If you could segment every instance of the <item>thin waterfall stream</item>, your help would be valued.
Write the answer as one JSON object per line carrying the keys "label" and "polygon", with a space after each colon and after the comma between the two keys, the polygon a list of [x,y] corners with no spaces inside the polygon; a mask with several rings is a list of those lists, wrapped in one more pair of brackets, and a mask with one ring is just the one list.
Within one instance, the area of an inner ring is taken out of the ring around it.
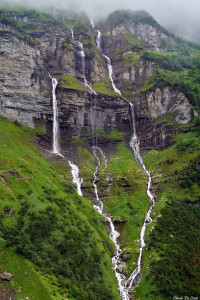
{"label": "thin waterfall stream", "polygon": [[72,39],[77,46],[78,46],[79,50],[79,54],[81,58],[82,69],[81,71],[82,77],[84,81],[84,83],[86,87],[90,92],[92,94],[98,95],[97,94],[92,88],[91,84],[87,81],[85,71],[85,53],[83,48],[83,44],[80,42],[75,40],[73,29],[71,29],[71,33]]}
{"label": "thin waterfall stream", "polygon": [[151,177],[150,173],[147,169],[143,161],[143,159],[140,153],[140,151],[139,142],[137,138],[136,127],[135,116],[134,105],[130,102],[130,107],[131,111],[133,128],[133,134],[130,143],[130,145],[134,153],[135,158],[138,165],[142,167],[145,172],[148,176],[147,194],[151,202],[151,205],[147,212],[145,219],[140,232],[140,236],[139,241],[140,239],[140,244],[139,253],[137,261],[137,267],[130,276],[126,282],[126,286],[129,291],[132,289],[138,276],[141,274],[142,260],[142,253],[143,249],[145,246],[144,237],[146,228],[152,221],[150,215],[155,205],[155,201],[154,197],[150,191],[152,178]]}
{"label": "thin waterfall stream", "polygon": [[[58,112],[57,102],[56,93],[56,89],[58,82],[54,77],[53,79],[49,73],[49,77],[51,78],[52,82],[52,89],[53,109],[53,149],[52,153],[53,153],[62,157],[63,159],[64,157],[60,151],[59,139],[60,137],[59,129]],[[81,178],[79,178],[79,167],[70,161],[68,161],[69,164],[71,168],[71,171],[73,179],[73,183],[75,183],[77,187],[77,193],[81,196],[82,196],[81,185],[83,181],[83,179]]]}
{"label": "thin waterfall stream", "polygon": [[97,35],[96,42],[97,46],[102,53],[103,57],[104,56],[106,60],[109,73],[109,77],[113,88],[115,92],[121,95],[121,94],[120,90],[116,88],[113,78],[113,70],[110,58],[103,53],[101,47],[101,42],[102,34],[98,29],[97,31]]}
{"label": "thin waterfall stream", "polygon": [[56,88],[58,83],[57,79],[51,77],[50,73],[49,76],[51,78],[52,82],[52,91],[53,109],[53,148],[52,153],[53,153],[62,157],[63,157],[61,153],[60,152],[59,138],[60,138],[59,126],[58,115],[58,108],[56,94]]}
{"label": "thin waterfall stream", "polygon": [[98,193],[97,182],[98,173],[101,162],[98,153],[99,151],[100,156],[103,158],[104,162],[104,170],[107,166],[107,159],[106,157],[100,148],[94,145],[93,150],[93,154],[96,159],[97,163],[96,168],[94,174],[93,187],[94,185],[95,194],[97,202],[96,203],[93,207],[103,216],[106,218],[109,223],[110,227],[110,231],[109,236],[115,245],[116,249],[116,254],[112,257],[112,261],[114,268],[115,275],[117,279],[120,295],[122,300],[129,300],[129,295],[128,290],[123,283],[126,279],[125,275],[121,273],[118,271],[118,267],[122,265],[123,262],[120,257],[122,252],[118,239],[120,235],[120,233],[115,230],[114,224],[111,218],[104,210],[103,202],[99,199]]}

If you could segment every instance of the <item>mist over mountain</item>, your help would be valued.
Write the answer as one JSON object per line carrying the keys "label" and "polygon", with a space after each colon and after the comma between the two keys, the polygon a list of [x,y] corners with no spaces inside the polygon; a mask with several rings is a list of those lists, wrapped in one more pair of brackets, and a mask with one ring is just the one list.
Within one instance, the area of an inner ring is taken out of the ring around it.
{"label": "mist over mountain", "polygon": [[88,16],[91,16],[95,19],[105,17],[111,12],[118,9],[145,10],[151,14],[158,22],[176,34],[177,34],[188,40],[200,43],[200,38],[198,30],[200,26],[199,16],[200,8],[200,4],[198,0],[193,0],[189,2],[185,0],[171,0],[167,1],[157,0],[137,0],[133,1],[129,0],[124,1],[116,0],[110,0],[108,1],[104,0],[100,1],[94,0],[83,0],[85,1],[77,0],[72,1],[66,0],[41,0],[43,1],[35,0],[2,0],[0,6],[19,5],[26,7],[32,7],[38,9],[48,9],[51,7],[61,9],[72,9],[80,11],[84,9]]}

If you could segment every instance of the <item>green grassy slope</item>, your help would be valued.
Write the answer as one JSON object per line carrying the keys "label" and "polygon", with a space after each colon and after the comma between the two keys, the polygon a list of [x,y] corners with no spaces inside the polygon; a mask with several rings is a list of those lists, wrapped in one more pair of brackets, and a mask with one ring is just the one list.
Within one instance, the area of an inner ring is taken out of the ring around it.
{"label": "green grassy slope", "polygon": [[191,297],[200,297],[200,291],[199,267],[200,231],[199,221],[200,211],[199,205],[200,193],[200,178],[199,167],[200,157],[199,152],[200,148],[199,145],[200,139],[198,121],[198,117],[194,125],[182,127],[182,133],[174,137],[175,144],[171,147],[162,151],[151,150],[145,157],[145,163],[152,173],[154,182],[157,189],[158,201],[152,215],[154,220],[147,229],[147,245],[144,251],[143,266],[143,278],[138,287],[134,295],[134,299],[167,299],[184,295]]}
{"label": "green grassy slope", "polygon": [[[62,168],[53,165],[41,157],[31,143],[29,138],[34,138],[34,132],[23,126],[18,125],[0,117],[0,155],[1,159],[0,168],[0,194],[1,252],[0,267],[1,271],[13,272],[15,276],[11,284],[18,294],[18,299],[23,299],[28,296],[32,299],[63,299],[65,294],[70,299],[119,299],[118,293],[110,259],[109,239],[101,224],[101,217],[84,198],[78,196],[76,192],[69,183],[69,177],[63,174],[69,173],[69,167],[62,166]],[[29,285],[30,279],[34,281],[36,285]],[[27,278],[23,274],[27,269]],[[102,244],[102,239],[106,246]]]}
{"label": "green grassy slope", "polygon": [[[146,213],[149,206],[149,202],[146,193],[146,183],[147,177],[143,170],[137,166],[132,153],[128,148],[123,141],[123,135],[114,131],[109,135],[99,131],[99,138],[104,146],[101,148],[105,154],[108,160],[108,164],[107,168],[104,168],[104,162],[101,157],[101,164],[98,171],[98,180],[97,184],[99,197],[104,204],[104,207],[114,219],[115,225],[120,234],[120,241],[124,259],[127,263],[127,276],[133,271],[136,265],[139,247],[139,243],[138,239],[141,227]],[[92,184],[96,161],[93,155],[85,148],[83,143],[78,146],[78,155],[80,158],[80,169],[81,175],[84,179],[84,184],[88,198],[94,203],[95,201],[94,189]]]}

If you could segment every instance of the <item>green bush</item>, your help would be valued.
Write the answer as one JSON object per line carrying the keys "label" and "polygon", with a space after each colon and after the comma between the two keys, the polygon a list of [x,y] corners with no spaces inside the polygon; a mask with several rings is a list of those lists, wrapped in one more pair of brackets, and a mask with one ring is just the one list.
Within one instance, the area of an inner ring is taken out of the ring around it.
{"label": "green bush", "polygon": [[172,202],[167,204],[165,208],[161,210],[161,217],[158,219],[156,228],[152,231],[148,248],[157,252],[160,259],[151,264],[151,275],[158,290],[162,294],[167,298],[170,298],[176,296],[186,295],[189,297],[200,297],[200,291],[199,267],[200,245],[200,224],[199,220],[200,216],[200,207],[193,206],[183,202]]}
{"label": "green bush", "polygon": [[191,58],[190,57],[179,54],[167,55],[160,54],[152,51],[146,51],[141,55],[141,59],[142,58],[153,61],[157,63],[159,67],[172,71],[182,71],[184,67],[185,68],[192,68],[193,64],[193,62]]}

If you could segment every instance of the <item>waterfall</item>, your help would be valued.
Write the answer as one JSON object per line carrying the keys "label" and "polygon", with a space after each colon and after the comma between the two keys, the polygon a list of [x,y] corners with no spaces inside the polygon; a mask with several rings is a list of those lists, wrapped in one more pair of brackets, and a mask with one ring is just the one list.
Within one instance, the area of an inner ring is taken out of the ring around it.
{"label": "waterfall", "polygon": [[97,46],[100,50],[101,52],[101,40],[102,34],[98,29],[97,31],[97,35],[96,42]]}
{"label": "waterfall", "polygon": [[53,107],[53,153],[58,154],[60,154],[59,137],[59,130],[58,115],[57,100],[55,92],[58,81],[54,78],[52,78],[52,89]]}
{"label": "waterfall", "polygon": [[[106,60],[109,73],[109,77],[113,88],[115,92],[121,95],[121,94],[120,90],[116,88],[113,78],[113,70],[110,58],[107,56],[102,52],[102,53]],[[101,52],[101,40],[102,34],[98,29],[97,34],[96,42],[97,46],[100,50]]]}
{"label": "waterfall", "polygon": [[87,89],[89,90],[90,94],[94,94],[97,95],[97,94],[92,88],[91,84],[87,81],[85,73],[85,53],[83,48],[83,44],[80,42],[75,40],[74,35],[74,33],[72,29],[70,29],[71,31],[72,38],[75,43],[79,49],[79,55],[81,58],[81,72],[84,83]]}
{"label": "waterfall", "polygon": [[74,35],[74,33],[72,29],[70,27],[72,38],[73,42],[75,40]]}
{"label": "waterfall", "polygon": [[52,153],[59,155],[62,157],[64,156],[60,153],[60,150],[59,139],[60,137],[59,127],[58,116],[58,111],[57,102],[56,93],[56,89],[58,82],[54,77],[53,79],[49,73],[48,74],[52,81],[52,90],[53,108],[53,148]]}
{"label": "waterfall", "polygon": [[71,168],[71,171],[73,179],[73,183],[75,183],[77,187],[77,192],[80,196],[84,196],[82,194],[81,188],[81,185],[83,181],[83,179],[79,177],[79,170],[78,166],[74,164],[70,161],[68,161]]}
{"label": "waterfall", "polygon": [[90,22],[93,28],[94,28],[94,25],[92,17],[90,18]]}
{"label": "waterfall", "polygon": [[93,184],[97,201],[94,207],[98,212],[108,220],[110,227],[110,232],[109,236],[115,245],[116,249],[116,253],[114,257],[112,257],[112,263],[114,267],[115,276],[116,276],[118,284],[120,295],[122,300],[129,300],[129,293],[128,289],[124,286],[123,282],[127,280],[126,279],[125,275],[124,275],[118,271],[118,269],[122,264],[123,263],[120,257],[122,252],[118,239],[120,235],[120,233],[115,230],[114,224],[111,218],[106,214],[104,212],[103,202],[99,199],[97,186],[96,181],[97,183],[98,170],[101,162],[97,153],[98,151],[100,155],[101,155],[104,161],[104,170],[107,166],[107,159],[100,148],[95,146],[93,148],[93,152],[94,156],[96,159],[97,163],[96,168],[94,174],[94,179]]}
{"label": "waterfall", "polygon": [[80,57],[81,55],[82,69],[82,74],[84,78],[85,76],[85,53],[83,49],[83,44],[81,42],[77,41],[78,46],[80,50],[79,53]]}
{"label": "waterfall", "polygon": [[154,196],[152,194],[150,190],[151,184],[152,179],[150,173],[147,169],[144,163],[140,153],[139,140],[138,142],[136,131],[136,125],[135,118],[134,105],[130,102],[130,106],[132,118],[133,134],[130,143],[130,145],[134,153],[135,158],[138,165],[142,167],[145,172],[148,176],[147,194],[149,198],[151,201],[151,205],[147,213],[143,224],[140,233],[140,245],[138,258],[137,263],[137,267],[130,276],[126,283],[126,286],[129,291],[133,288],[134,281],[136,280],[138,276],[141,272],[141,267],[142,253],[143,249],[145,246],[144,238],[146,227],[150,224],[152,220],[150,216],[151,213],[153,208],[154,208],[155,204]]}

